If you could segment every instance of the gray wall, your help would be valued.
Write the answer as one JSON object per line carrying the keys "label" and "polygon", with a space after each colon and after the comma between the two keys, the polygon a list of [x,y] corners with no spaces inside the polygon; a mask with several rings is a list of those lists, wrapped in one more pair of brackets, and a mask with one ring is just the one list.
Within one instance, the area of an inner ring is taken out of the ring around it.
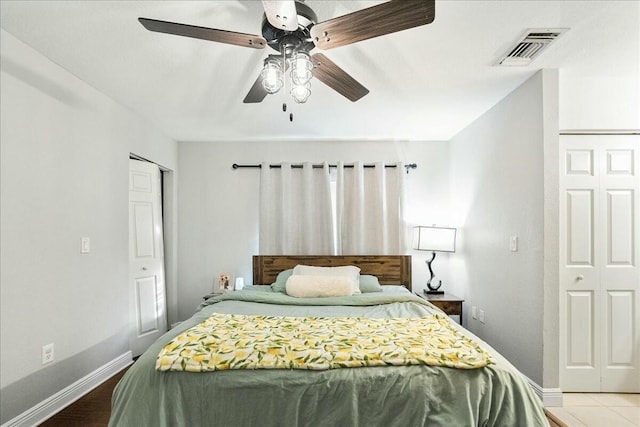
{"label": "gray wall", "polygon": [[[1,295],[0,422],[5,422],[128,351],[129,312],[128,281],[128,158],[130,152],[150,158],[175,172],[177,161],[177,144],[133,114],[62,69],[3,30],[1,36],[0,110],[1,114],[1,218],[0,289]],[[55,362],[41,365],[41,346],[55,343]],[[80,255],[80,239],[83,235],[91,237],[91,254]]]}
{"label": "gray wall", "polygon": [[[545,137],[555,135],[555,145],[557,154],[557,83],[557,73],[549,72],[545,80],[543,72],[539,72],[451,140],[451,176],[452,212],[461,229],[459,249],[451,260],[451,269],[456,292],[465,298],[465,326],[491,344],[526,375],[542,386],[543,369],[544,257],[545,201],[544,197]],[[485,324],[471,317],[472,305],[485,312]],[[509,246],[509,236],[519,236],[519,251],[511,252]],[[542,97],[547,79],[555,96]],[[545,117],[545,108],[551,109],[549,117]]]}

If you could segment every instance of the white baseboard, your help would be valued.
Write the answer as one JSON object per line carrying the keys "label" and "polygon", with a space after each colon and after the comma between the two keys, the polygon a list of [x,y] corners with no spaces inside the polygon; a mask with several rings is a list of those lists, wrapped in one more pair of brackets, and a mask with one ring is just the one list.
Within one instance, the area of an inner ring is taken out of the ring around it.
{"label": "white baseboard", "polygon": [[1,425],[0,427],[17,427],[36,426],[57,413],[77,400],[104,382],[120,371],[133,363],[132,354],[130,351],[116,358],[43,401],[14,418]]}
{"label": "white baseboard", "polygon": [[529,378],[525,376],[525,377],[536,394],[540,399],[545,407],[563,407],[563,401],[562,392],[560,388],[544,388],[540,386]]}

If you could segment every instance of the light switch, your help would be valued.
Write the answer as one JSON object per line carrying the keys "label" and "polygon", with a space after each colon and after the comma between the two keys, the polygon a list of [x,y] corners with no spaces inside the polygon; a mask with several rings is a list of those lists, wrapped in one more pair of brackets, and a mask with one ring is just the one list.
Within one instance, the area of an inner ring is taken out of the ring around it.
{"label": "light switch", "polygon": [[81,252],[82,254],[86,254],[90,253],[90,238],[88,237],[82,237],[81,240]]}
{"label": "light switch", "polygon": [[517,252],[518,250],[518,237],[516,236],[511,236],[510,239],[510,250],[513,252]]}

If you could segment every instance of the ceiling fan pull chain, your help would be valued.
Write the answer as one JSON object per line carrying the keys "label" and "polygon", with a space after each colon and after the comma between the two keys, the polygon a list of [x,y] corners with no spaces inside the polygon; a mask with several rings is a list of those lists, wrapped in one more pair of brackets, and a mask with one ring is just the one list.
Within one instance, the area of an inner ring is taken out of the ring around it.
{"label": "ceiling fan pull chain", "polygon": [[[282,55],[283,61],[282,59],[283,77],[283,96],[285,100],[285,102],[283,102],[283,112],[287,112],[287,106],[286,102],[288,90],[287,89],[287,77],[286,72],[287,68],[286,63],[286,48],[283,43],[281,47],[282,51]],[[293,122],[293,115],[292,111],[289,115],[289,118],[290,122]]]}
{"label": "ceiling fan pull chain", "polygon": [[286,112],[286,99],[287,89],[286,62],[286,48],[283,43],[280,47],[281,47],[282,57],[282,64],[283,86],[283,99],[285,100],[283,103],[283,112]]}

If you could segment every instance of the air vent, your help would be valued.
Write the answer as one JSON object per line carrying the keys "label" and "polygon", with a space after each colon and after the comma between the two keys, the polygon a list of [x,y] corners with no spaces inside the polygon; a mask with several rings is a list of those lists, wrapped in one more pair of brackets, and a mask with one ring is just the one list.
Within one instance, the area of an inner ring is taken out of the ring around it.
{"label": "air vent", "polygon": [[564,28],[562,29],[529,29],[512,48],[509,49],[507,54],[501,57],[496,65],[507,66],[527,66],[536,58],[555,40],[563,33],[569,29]]}

